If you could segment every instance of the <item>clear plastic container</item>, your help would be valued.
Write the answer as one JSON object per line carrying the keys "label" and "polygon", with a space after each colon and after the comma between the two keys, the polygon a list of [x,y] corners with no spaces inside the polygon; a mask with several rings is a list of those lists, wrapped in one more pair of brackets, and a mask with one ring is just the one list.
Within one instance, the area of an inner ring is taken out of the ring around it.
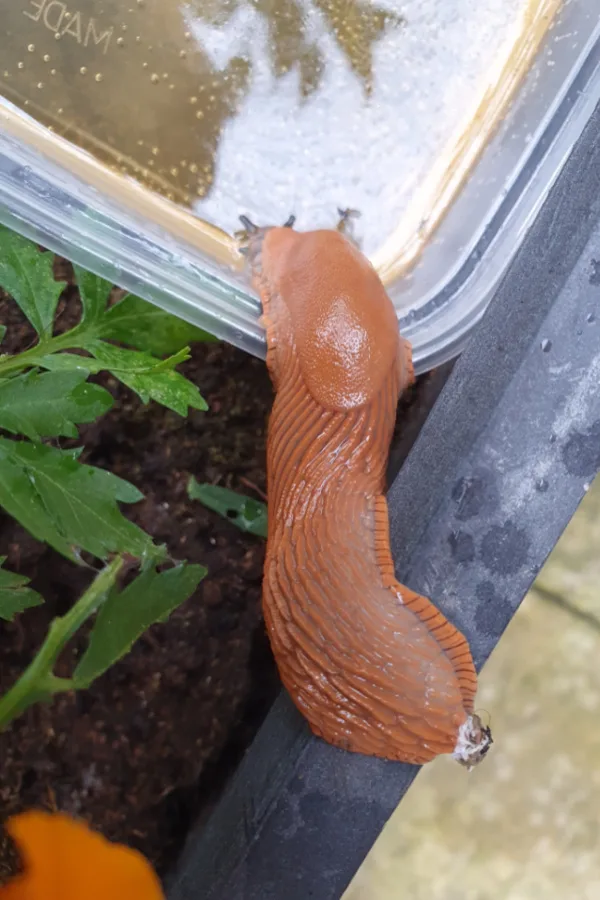
{"label": "clear plastic container", "polygon": [[256,355],[265,354],[258,299],[251,290],[233,238],[238,212],[264,224],[277,223],[296,213],[298,229],[334,226],[339,205],[359,208],[356,235],[379,270],[398,311],[402,331],[412,340],[417,369],[421,371],[456,355],[480,317],[535,214],[600,97],[600,7],[595,0],[383,0],[192,0],[183,6],[170,0],[80,0],[76,6],[59,0],[15,0],[0,7],[0,27],[5,38],[0,77],[0,220],[43,244]]}

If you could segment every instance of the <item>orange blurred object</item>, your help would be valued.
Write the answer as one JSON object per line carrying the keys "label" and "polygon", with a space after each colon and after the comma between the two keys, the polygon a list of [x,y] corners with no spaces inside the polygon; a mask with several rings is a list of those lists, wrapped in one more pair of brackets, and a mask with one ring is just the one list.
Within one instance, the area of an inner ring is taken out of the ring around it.
{"label": "orange blurred object", "polygon": [[0,889],[0,900],[164,900],[164,895],[158,878],[145,858],[136,850],[110,842],[81,823],[63,814],[53,814],[37,811],[30,811],[7,820],[5,827],[20,851],[25,870]]}

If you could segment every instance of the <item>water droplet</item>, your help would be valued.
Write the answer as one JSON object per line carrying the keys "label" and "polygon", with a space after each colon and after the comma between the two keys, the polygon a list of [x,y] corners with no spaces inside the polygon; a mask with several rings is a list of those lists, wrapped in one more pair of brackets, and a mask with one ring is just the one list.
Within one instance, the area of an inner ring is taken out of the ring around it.
{"label": "water droplet", "polygon": [[159,75],[156,73],[152,73],[151,78],[152,79],[150,79],[152,83],[158,83],[160,79],[159,80]]}
{"label": "water droplet", "polygon": [[594,323],[596,320],[596,315],[593,313],[589,313],[586,318],[587,323]]}
{"label": "water droplet", "polygon": [[545,478],[541,477],[536,480],[535,485],[536,488],[539,492],[544,493],[548,490],[549,486],[549,481]]}
{"label": "water droplet", "polygon": [[586,494],[589,491],[590,487],[590,483],[587,483],[587,482],[583,484],[583,489]]}
{"label": "water droplet", "polygon": [[164,81],[165,80],[168,80],[169,76],[168,73],[163,73],[162,77]]}
{"label": "water droplet", "polygon": [[169,83],[169,90],[174,90],[175,88],[175,84],[171,83],[170,85]]}
{"label": "water droplet", "polygon": [[101,73],[97,73],[95,76],[95,80],[96,82],[100,82],[103,80],[103,76]]}
{"label": "water droplet", "polygon": [[181,58],[186,58],[186,51],[182,49],[181,51],[180,49],[179,56]]}
{"label": "water droplet", "polygon": [[184,39],[186,40],[190,40],[191,38],[191,33],[189,32],[185,32],[184,35]]}
{"label": "water droplet", "polygon": [[20,60],[17,64],[17,68],[19,69],[23,69],[24,67],[24,63],[21,61]]}
{"label": "water droplet", "polygon": [[170,174],[174,177],[176,177],[179,173],[179,171],[177,167],[172,167],[170,170]]}
{"label": "water droplet", "polygon": [[153,147],[151,151],[154,156],[157,156],[159,153],[159,148],[157,147]]}
{"label": "water droplet", "polygon": [[53,68],[53,69],[50,70],[50,75],[55,77],[57,70]]}
{"label": "water droplet", "polygon": [[88,71],[86,66],[81,66],[79,70],[80,74],[84,75],[87,74],[87,70]]}
{"label": "water droplet", "polygon": [[149,68],[148,67],[148,63],[147,62],[143,62],[142,64],[142,68],[145,69]]}
{"label": "water droplet", "polygon": [[547,339],[543,339],[540,345],[543,352],[548,352],[552,349],[552,344],[551,340]]}
{"label": "water droplet", "polygon": [[122,24],[121,26],[121,30],[123,31],[127,31],[127,26],[126,24]]}
{"label": "water droplet", "polygon": [[3,77],[6,79],[10,78],[10,74],[6,69],[3,74]]}
{"label": "water droplet", "polygon": [[125,43],[124,38],[122,37],[118,37],[120,38],[117,38],[116,42],[119,47],[123,47]]}
{"label": "water droplet", "polygon": [[196,117],[197,119],[201,119],[204,118],[204,113],[202,110],[198,110],[196,113]]}
{"label": "water droplet", "polygon": [[198,101],[198,97],[196,96],[191,96],[190,99],[190,103],[193,105],[197,103]]}
{"label": "water droplet", "polygon": [[59,40],[61,39],[61,35],[60,32],[56,32],[54,36],[55,40]]}
{"label": "water droplet", "polygon": [[62,107],[57,109],[57,113],[58,115],[62,115],[64,111]]}
{"label": "water droplet", "polygon": [[43,59],[43,61],[47,63],[48,62],[50,61],[50,55],[48,54],[44,54]]}
{"label": "water droplet", "polygon": [[43,89],[44,85],[44,83],[42,82],[38,82],[36,86],[37,86],[38,89]]}
{"label": "water droplet", "polygon": [[33,52],[35,51],[35,46],[34,44],[30,44],[27,46],[27,50],[32,53]]}
{"label": "water droplet", "polygon": [[196,174],[198,172],[198,168],[197,164],[193,163],[191,163],[189,167],[189,169],[192,174]]}

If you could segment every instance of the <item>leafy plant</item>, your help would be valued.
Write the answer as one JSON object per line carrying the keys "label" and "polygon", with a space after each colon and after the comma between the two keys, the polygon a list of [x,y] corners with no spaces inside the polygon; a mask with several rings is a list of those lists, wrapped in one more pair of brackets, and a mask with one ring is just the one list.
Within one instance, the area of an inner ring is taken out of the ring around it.
{"label": "leafy plant", "polygon": [[198,483],[196,479],[192,477],[188,483],[188,494],[191,499],[199,500],[203,505],[232,522],[241,530],[263,538],[267,538],[267,509],[266,504],[234,491],[215,485]]}
{"label": "leafy plant", "polygon": [[[66,615],[53,620],[45,640],[33,661],[17,681],[0,700],[0,731],[35,702],[50,700],[55,693],[88,688],[92,682],[129,651],[134,642],[151,624],[166,619],[172,610],[191,595],[206,573],[206,569],[198,565],[179,565],[162,572],[147,568],[120,593],[116,586],[116,580],[123,563],[123,558],[118,556],[102,569],[90,586]],[[86,650],[70,678],[59,677],[53,672],[56,662],[67,643],[86,621],[98,611]]]}
{"label": "leafy plant", "polygon": [[[0,506],[35,536],[78,565],[83,563],[83,551],[105,564],[90,586],[66,615],[53,621],[44,643],[32,663],[0,701],[0,730],[33,702],[50,699],[55,692],[86,687],[124,654],[147,627],[164,618],[193,592],[206,571],[201,567],[170,561],[165,547],[124,516],[119,505],[138,502],[143,496],[136,487],[108,471],[80,462],[82,448],[65,449],[43,441],[78,437],[78,426],[95,420],[113,406],[113,396],[104,388],[88,381],[89,376],[106,370],[146,402],[153,400],[185,417],[191,409],[204,410],[208,407],[196,387],[175,368],[190,355],[186,341],[211,339],[203,332],[151,307],[138,297],[128,296],[110,306],[111,284],[75,266],[82,307],[80,322],[62,334],[54,334],[55,313],[65,284],[54,279],[51,254],[39,251],[32,243],[0,226],[0,284],[14,299],[37,333],[37,343],[17,354],[0,354],[0,432]],[[15,615],[44,602],[23,576],[3,569],[4,558],[0,558],[0,619],[11,621]],[[59,678],[53,671],[59,653],[84,622],[97,613],[87,649],[70,678]],[[116,580],[126,557],[140,561],[141,573],[120,592]],[[6,326],[0,324],[0,341],[6,336]],[[114,345],[115,339],[136,349]],[[173,565],[160,571],[157,567],[166,563]]]}

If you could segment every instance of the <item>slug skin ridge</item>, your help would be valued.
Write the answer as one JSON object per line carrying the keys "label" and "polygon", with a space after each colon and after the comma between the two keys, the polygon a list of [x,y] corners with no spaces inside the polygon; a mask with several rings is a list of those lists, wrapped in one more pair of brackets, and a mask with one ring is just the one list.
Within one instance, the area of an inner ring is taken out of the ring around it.
{"label": "slug skin ridge", "polygon": [[268,532],[263,591],[264,618],[282,682],[317,736],[346,750],[420,765],[443,753],[452,753],[472,712],[477,680],[468,642],[430,601],[396,582],[390,549],[387,504],[384,496],[386,467],[399,393],[414,381],[410,344],[399,336],[395,311],[373,267],[351,242],[336,231],[297,233],[288,228],[259,229],[248,237],[248,251],[255,285],[260,294],[267,337],[267,362],[276,392],[268,429],[267,460],[268,494]]}

